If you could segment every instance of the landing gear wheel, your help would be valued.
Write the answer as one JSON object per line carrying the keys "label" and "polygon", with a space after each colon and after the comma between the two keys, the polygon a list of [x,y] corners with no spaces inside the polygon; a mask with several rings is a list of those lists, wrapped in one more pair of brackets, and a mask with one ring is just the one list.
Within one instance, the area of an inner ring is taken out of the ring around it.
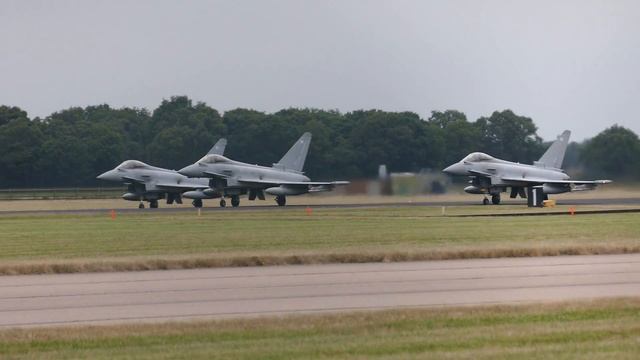
{"label": "landing gear wheel", "polygon": [[491,200],[494,205],[499,205],[501,200],[500,195],[498,194],[494,195],[492,195],[492,199]]}
{"label": "landing gear wheel", "polygon": [[226,208],[226,202],[224,198],[222,199],[221,199],[219,203],[220,207],[224,208],[225,206]]}
{"label": "landing gear wheel", "polygon": [[286,202],[286,197],[283,195],[279,195],[275,197],[277,198],[275,199],[279,207],[280,206],[285,206]]}
{"label": "landing gear wheel", "polygon": [[150,208],[158,208],[158,201],[156,200],[151,200],[150,203]]}
{"label": "landing gear wheel", "polygon": [[200,199],[194,199],[192,203],[195,208],[202,208],[203,204],[202,200]]}
{"label": "landing gear wheel", "polygon": [[231,201],[232,207],[238,207],[240,203],[240,199],[238,195],[235,195],[231,197]]}
{"label": "landing gear wheel", "polygon": [[144,203],[140,202],[138,206],[139,209],[144,209],[145,207]]}
{"label": "landing gear wheel", "polygon": [[483,200],[483,205],[487,205],[489,204],[489,200],[485,197]]}

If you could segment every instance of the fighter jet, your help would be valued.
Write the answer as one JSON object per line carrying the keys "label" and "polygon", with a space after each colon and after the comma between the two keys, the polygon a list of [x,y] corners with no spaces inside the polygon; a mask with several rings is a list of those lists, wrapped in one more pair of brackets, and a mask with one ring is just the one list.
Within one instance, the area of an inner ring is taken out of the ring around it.
{"label": "fighter jet", "polygon": [[248,194],[248,200],[265,200],[265,194],[275,195],[275,200],[279,206],[285,206],[287,195],[297,195],[315,192],[328,191],[337,185],[344,185],[350,183],[346,181],[320,182],[313,182],[303,174],[303,168],[311,140],[311,134],[307,132],[302,135],[279,162],[270,167],[249,164],[233,160],[218,154],[206,155],[196,163],[179,170],[179,173],[191,177],[209,177],[211,180],[209,186],[223,195],[219,205],[224,208],[226,204],[224,197],[230,197],[232,206],[237,207],[240,202],[240,195]]}
{"label": "fighter jet", "polygon": [[[548,199],[548,194],[557,194],[574,191],[592,190],[598,185],[610,183],[610,180],[599,180],[589,181],[573,180],[561,169],[571,132],[566,130],[552,144],[539,160],[532,165],[528,165],[501,160],[480,152],[471,153],[459,162],[448,167],[443,170],[446,174],[471,177],[470,184],[463,191],[473,194],[491,195],[491,203],[498,205],[501,200],[500,194],[510,189],[510,198],[515,198],[519,195],[524,199],[535,190],[541,190],[543,200]],[[490,201],[485,197],[482,204],[488,205]]]}
{"label": "fighter jet", "polygon": [[[198,208],[202,207],[202,199],[220,198],[220,194],[209,188],[209,178],[190,178],[180,174],[176,171],[152,166],[137,160],[126,160],[115,168],[100,175],[96,178],[103,180],[117,182],[124,182],[128,187],[127,192],[122,195],[123,200],[140,201],[139,208],[145,208],[143,201],[148,201],[150,208],[158,208],[158,200],[166,198],[167,204],[182,203],[182,197],[193,199],[192,205]],[[221,156],[226,146],[226,139],[222,138],[215,144],[207,154]]]}

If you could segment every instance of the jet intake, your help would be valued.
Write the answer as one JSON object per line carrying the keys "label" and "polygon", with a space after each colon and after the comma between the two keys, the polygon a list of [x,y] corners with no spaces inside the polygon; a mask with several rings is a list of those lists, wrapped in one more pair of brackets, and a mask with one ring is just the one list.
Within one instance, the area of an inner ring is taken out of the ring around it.
{"label": "jet intake", "polygon": [[468,186],[464,188],[464,190],[465,192],[471,194],[486,194],[486,191],[483,189],[479,187],[475,186]]}
{"label": "jet intake", "polygon": [[546,194],[559,194],[568,192],[572,191],[570,185],[560,184],[545,184],[541,187],[543,188],[543,193]]}
{"label": "jet intake", "polygon": [[250,200],[252,201],[256,199],[257,198],[261,200],[265,200],[265,196],[263,191],[260,189],[250,189],[249,192],[248,200]]}
{"label": "jet intake", "polygon": [[267,194],[279,196],[286,195],[296,195],[303,194],[308,192],[308,189],[303,187],[296,187],[284,186],[283,184],[283,186],[267,188],[265,191]]}

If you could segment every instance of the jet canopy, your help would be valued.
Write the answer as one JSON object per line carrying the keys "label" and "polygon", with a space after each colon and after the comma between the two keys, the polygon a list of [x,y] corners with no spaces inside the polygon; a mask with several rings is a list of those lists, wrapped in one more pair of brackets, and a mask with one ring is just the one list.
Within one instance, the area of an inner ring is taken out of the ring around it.
{"label": "jet canopy", "polygon": [[465,162],[478,162],[491,161],[496,159],[487,154],[479,152],[475,152],[466,156],[462,161]]}
{"label": "jet canopy", "polygon": [[118,169],[125,170],[131,170],[136,169],[147,168],[150,166],[138,160],[127,160],[118,166]]}
{"label": "jet canopy", "polygon": [[206,164],[222,163],[226,162],[230,162],[231,161],[227,158],[221,155],[217,154],[209,154],[204,156],[200,161],[199,159],[199,163]]}

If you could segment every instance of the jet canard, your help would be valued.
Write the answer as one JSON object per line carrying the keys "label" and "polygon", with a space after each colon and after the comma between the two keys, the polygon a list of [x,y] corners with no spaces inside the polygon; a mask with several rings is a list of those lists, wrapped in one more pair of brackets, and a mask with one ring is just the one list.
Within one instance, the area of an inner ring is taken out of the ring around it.
{"label": "jet canard", "polygon": [[[239,206],[240,196],[247,194],[249,200],[259,199],[264,200],[266,194],[274,195],[278,206],[285,206],[287,195],[297,195],[314,192],[329,191],[337,185],[344,185],[350,183],[345,181],[319,182],[312,181],[302,172],[312,136],[307,132],[302,135],[279,162],[270,167],[249,164],[233,160],[223,156],[214,154],[206,155],[196,163],[179,170],[180,174],[192,177],[207,177],[211,179],[209,185],[213,189],[219,192],[225,197],[230,197],[233,207]],[[227,206],[223,197],[220,202],[220,206]]]}
{"label": "jet canard", "polygon": [[[526,199],[527,189],[532,188],[541,189],[545,200],[549,194],[557,194],[574,191],[592,190],[598,185],[610,183],[610,180],[595,180],[591,181],[573,180],[561,169],[571,133],[567,130],[560,135],[538,161],[531,165],[516,163],[495,158],[487,154],[479,152],[471,153],[459,162],[451,165],[443,170],[446,174],[471,177],[470,184],[463,191],[473,194],[491,195],[492,204],[499,204],[501,200],[500,194],[510,189],[510,197],[515,199],[518,195]],[[489,200],[485,197],[483,203],[488,204]]]}

